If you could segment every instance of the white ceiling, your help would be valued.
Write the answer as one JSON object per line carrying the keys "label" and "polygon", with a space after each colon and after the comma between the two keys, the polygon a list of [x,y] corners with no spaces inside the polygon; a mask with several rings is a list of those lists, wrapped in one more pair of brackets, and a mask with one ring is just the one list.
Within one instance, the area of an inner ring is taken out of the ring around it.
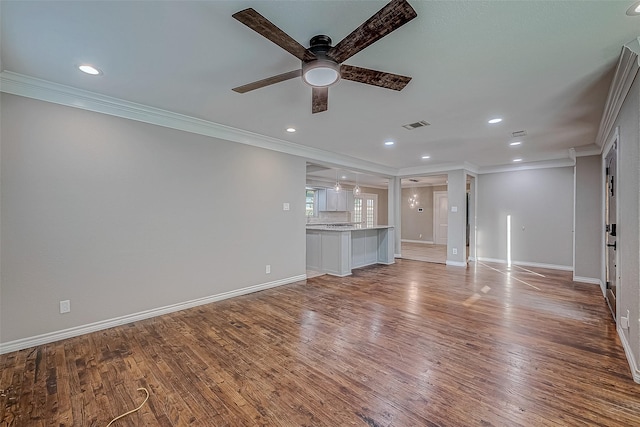
{"label": "white ceiling", "polygon": [[[2,1],[1,5],[1,69],[230,126],[270,137],[353,157],[389,168],[428,171],[444,164],[470,163],[480,168],[512,164],[513,158],[522,157],[524,163],[568,158],[570,148],[593,148],[611,76],[623,45],[640,36],[640,16],[629,17],[624,13],[634,1],[409,1],[419,15],[414,20],[347,60],[347,64],[412,76],[413,80],[401,93],[344,80],[329,89],[329,111],[311,115],[311,90],[297,78],[242,95],[231,91],[233,87],[301,67],[298,59],[230,17],[233,13],[251,6],[303,45],[315,34],[328,34],[336,43],[382,7],[387,1],[83,1]],[[85,61],[102,69],[103,75],[93,78],[74,68]],[[528,132],[520,147],[510,148],[511,132],[522,130]],[[425,119],[431,126],[407,132],[401,125]],[[486,120],[498,116],[505,118],[501,124],[489,125]],[[382,145],[387,138],[397,141],[393,148]],[[284,130],[291,125],[299,131],[290,135]]]}

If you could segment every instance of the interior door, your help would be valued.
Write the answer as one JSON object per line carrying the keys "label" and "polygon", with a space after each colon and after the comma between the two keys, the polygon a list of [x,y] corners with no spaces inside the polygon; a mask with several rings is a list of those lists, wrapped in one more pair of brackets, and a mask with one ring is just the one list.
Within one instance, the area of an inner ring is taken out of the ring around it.
{"label": "interior door", "polygon": [[446,245],[447,244],[448,228],[448,193],[445,191],[434,191],[434,243]]}
{"label": "interior door", "polygon": [[616,318],[617,274],[617,232],[616,228],[617,208],[616,199],[618,182],[617,181],[617,145],[615,142],[605,158],[606,172],[605,177],[606,181],[605,186],[606,191],[605,200],[605,251],[606,299],[615,321]]}

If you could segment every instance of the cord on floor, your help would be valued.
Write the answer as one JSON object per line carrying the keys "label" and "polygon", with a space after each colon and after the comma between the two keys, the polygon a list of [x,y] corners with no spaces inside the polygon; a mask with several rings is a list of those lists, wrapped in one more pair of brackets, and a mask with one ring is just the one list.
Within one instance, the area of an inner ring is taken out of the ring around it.
{"label": "cord on floor", "polygon": [[116,417],[109,422],[106,427],[108,427],[117,420],[122,418],[137,411],[142,408],[142,406],[146,403],[149,398],[149,393],[147,389],[143,387],[142,388],[138,388],[137,391],[143,391],[146,393],[146,397],[142,403],[136,408]]}

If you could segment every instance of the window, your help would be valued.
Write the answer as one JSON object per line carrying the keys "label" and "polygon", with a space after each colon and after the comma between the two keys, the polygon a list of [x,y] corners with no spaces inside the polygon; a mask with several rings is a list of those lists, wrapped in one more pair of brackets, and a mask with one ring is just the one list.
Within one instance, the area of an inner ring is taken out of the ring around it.
{"label": "window", "polygon": [[374,211],[375,205],[374,200],[371,198],[366,198],[366,226],[368,227],[372,227],[377,224],[375,224],[375,209]]}
{"label": "window", "polygon": [[362,221],[362,198],[355,198],[354,201],[354,214],[353,221],[357,223],[363,222]]}
{"label": "window", "polygon": [[315,208],[316,190],[311,189],[307,189],[306,191],[305,210],[305,215],[306,217],[310,217],[315,216]]}

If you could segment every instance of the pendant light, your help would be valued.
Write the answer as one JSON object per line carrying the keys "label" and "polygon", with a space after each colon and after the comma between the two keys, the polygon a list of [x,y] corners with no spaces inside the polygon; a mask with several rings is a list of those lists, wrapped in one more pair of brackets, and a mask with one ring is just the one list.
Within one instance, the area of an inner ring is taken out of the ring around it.
{"label": "pendant light", "polygon": [[340,182],[339,184],[338,177],[338,170],[336,170],[336,183],[334,187],[334,191],[339,192],[341,189]]}
{"label": "pendant light", "polygon": [[353,194],[355,197],[359,197],[361,194],[361,190],[358,184],[358,175],[356,172],[356,184],[354,188],[353,189]]}

